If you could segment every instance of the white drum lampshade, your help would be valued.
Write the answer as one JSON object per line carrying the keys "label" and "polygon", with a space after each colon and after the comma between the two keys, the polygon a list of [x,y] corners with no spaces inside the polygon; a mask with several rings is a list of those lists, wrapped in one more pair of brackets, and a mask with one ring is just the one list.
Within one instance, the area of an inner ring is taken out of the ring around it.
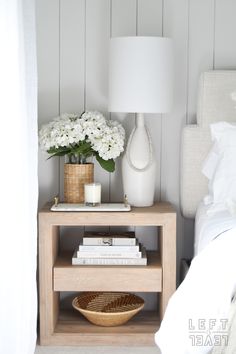
{"label": "white drum lampshade", "polygon": [[172,49],[172,40],[168,38],[158,37],[119,37],[110,39],[109,70],[109,111],[114,112],[130,112],[137,113],[135,127],[131,134],[127,146],[125,154],[122,160],[122,171],[124,192],[127,196],[129,203],[136,206],[149,206],[153,204],[155,187],[156,163],[149,132],[146,127],[144,121],[143,113],[166,113],[170,110],[172,101],[173,60]]}

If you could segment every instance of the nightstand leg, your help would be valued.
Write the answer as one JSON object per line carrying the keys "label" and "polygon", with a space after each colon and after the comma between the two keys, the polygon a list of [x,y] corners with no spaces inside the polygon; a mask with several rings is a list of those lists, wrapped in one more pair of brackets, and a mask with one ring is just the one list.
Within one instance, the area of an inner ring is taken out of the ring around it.
{"label": "nightstand leg", "polygon": [[170,297],[174,292],[176,288],[176,216],[172,214],[172,215],[168,217],[168,221],[160,228],[160,247],[162,267],[162,292],[160,295],[160,319],[162,320],[168,301]]}
{"label": "nightstand leg", "polygon": [[40,344],[45,345],[50,344],[51,335],[53,334],[55,326],[57,321],[59,309],[59,293],[53,291],[53,268],[54,262],[57,256],[58,250],[58,244],[59,230],[58,226],[51,225],[44,221],[39,219],[39,268],[40,290],[39,309],[40,307]]}

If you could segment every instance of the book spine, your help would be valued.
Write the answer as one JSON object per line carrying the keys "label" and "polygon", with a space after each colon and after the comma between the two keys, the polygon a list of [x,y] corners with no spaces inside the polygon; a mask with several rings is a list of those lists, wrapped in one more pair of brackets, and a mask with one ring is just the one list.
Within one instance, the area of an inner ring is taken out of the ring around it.
{"label": "book spine", "polygon": [[73,257],[72,260],[72,265],[135,265],[133,266],[140,265],[147,265],[147,258],[131,259],[118,259],[94,258],[88,259],[90,258],[79,258]]}
{"label": "book spine", "polygon": [[96,246],[90,245],[92,246],[86,245],[79,245],[79,251],[84,252],[103,252],[107,253],[120,252],[139,252],[139,245],[133,246],[101,246]]}
{"label": "book spine", "polygon": [[99,238],[93,237],[84,237],[83,240],[83,245],[94,246],[135,246],[136,244],[136,238],[105,238],[97,237]]}
{"label": "book spine", "polygon": [[110,253],[106,252],[85,252],[77,251],[77,257],[80,258],[132,258],[141,258],[142,254],[141,252],[113,252],[111,251]]}

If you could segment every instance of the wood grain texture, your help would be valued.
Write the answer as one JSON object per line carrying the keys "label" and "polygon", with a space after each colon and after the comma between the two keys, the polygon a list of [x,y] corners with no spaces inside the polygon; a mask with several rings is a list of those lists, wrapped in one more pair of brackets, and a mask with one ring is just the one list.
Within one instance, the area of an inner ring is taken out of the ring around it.
{"label": "wood grain texture", "polygon": [[67,345],[99,345],[103,346],[105,344],[113,346],[151,346],[155,345],[154,340],[154,333],[158,330],[160,322],[157,313],[149,311],[148,312],[142,311],[132,319],[125,325],[117,327],[108,327],[106,328],[92,325],[79,314],[74,311],[65,311],[60,313],[60,317],[53,336],[48,344]]}
{"label": "wood grain texture", "polygon": [[50,204],[45,205],[45,207],[40,211],[40,215],[43,215],[45,221],[52,225],[73,226],[77,225],[96,226],[104,226],[108,225],[117,226],[131,225],[138,226],[161,226],[165,225],[172,216],[175,215],[175,210],[172,205],[166,202],[161,203],[157,203],[152,206],[147,208],[145,207],[133,207],[130,212],[54,212],[50,211]]}
{"label": "wood grain texture", "polygon": [[158,292],[162,290],[162,270],[159,256],[157,252],[147,252],[148,262],[148,266],[77,266],[71,265],[72,253],[63,254],[58,258],[54,267],[54,291],[118,291],[141,292]]}
{"label": "wood grain texture", "polygon": [[39,219],[39,232],[40,236],[39,241],[39,278],[40,300],[40,340],[41,344],[44,344],[53,332],[58,318],[59,304],[59,293],[53,291],[52,285],[53,269],[54,264],[58,251],[58,226],[53,226],[47,223],[44,218],[40,214]]}
{"label": "wood grain texture", "polygon": [[[158,328],[156,320],[154,329],[152,320],[148,318],[146,322],[141,319],[135,324],[125,326],[125,333],[115,329],[108,333],[104,332],[99,334],[95,332],[91,333],[90,326],[86,327],[89,331],[85,333],[78,323],[71,327],[71,321],[58,322],[59,311],[59,291],[65,290],[82,291],[86,290],[111,291],[161,292],[160,305],[160,314],[162,318],[169,298],[175,289],[176,279],[175,257],[176,249],[176,212],[169,203],[158,203],[151,207],[145,208],[133,208],[131,212],[113,212],[109,213],[83,212],[51,212],[49,203],[39,212],[39,258],[40,288],[40,343],[46,345],[66,345],[70,344],[81,345],[88,344],[88,337],[98,344],[114,345],[129,344],[149,345],[154,339],[153,335]],[[71,255],[58,257],[59,241],[59,226],[92,225],[130,225],[128,224],[144,226],[156,225],[160,227],[161,235],[160,258],[157,252],[148,252],[148,266],[144,267],[94,266],[88,266],[84,267],[71,265]]]}
{"label": "wood grain texture", "polygon": [[164,227],[160,228],[160,245],[161,261],[163,276],[162,290],[160,294],[160,318],[163,318],[168,301],[170,297],[174,292],[176,288],[176,215],[172,214],[173,215],[169,218]]}

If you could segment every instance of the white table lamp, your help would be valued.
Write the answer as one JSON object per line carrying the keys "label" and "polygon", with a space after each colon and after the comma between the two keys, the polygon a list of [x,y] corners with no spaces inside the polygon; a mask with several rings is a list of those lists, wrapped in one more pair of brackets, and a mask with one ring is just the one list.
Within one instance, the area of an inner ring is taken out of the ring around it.
{"label": "white table lamp", "polygon": [[153,204],[154,200],[156,168],[156,163],[150,135],[145,125],[143,113],[165,113],[170,110],[172,101],[172,85],[173,67],[172,42],[170,38],[154,37],[119,37],[110,39],[109,85],[109,111],[114,112],[131,112],[136,113],[136,119],[135,126],[128,140],[126,151],[122,160],[122,170],[124,193],[127,197],[130,204],[136,206],[149,206]]}

